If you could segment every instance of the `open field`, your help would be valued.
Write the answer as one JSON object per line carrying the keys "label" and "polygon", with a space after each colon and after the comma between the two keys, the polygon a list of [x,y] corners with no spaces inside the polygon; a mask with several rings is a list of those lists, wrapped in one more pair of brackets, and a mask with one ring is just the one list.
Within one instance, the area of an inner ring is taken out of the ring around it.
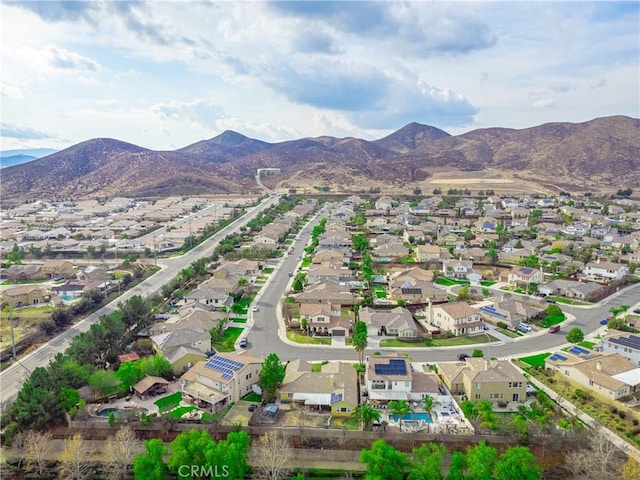
{"label": "open field", "polygon": [[[46,307],[31,307],[15,310],[12,312],[11,316],[14,322],[14,334],[16,344],[25,336],[31,333],[37,332],[39,323],[44,320],[50,318],[52,312],[55,308],[48,306]],[[0,315],[0,351],[11,346],[11,331],[8,313],[2,312]]]}

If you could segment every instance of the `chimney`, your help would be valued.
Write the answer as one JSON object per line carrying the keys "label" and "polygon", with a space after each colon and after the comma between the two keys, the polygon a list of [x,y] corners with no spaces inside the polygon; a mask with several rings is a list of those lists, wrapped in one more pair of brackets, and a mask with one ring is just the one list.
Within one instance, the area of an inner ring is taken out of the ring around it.
{"label": "chimney", "polygon": [[598,361],[596,365],[596,367],[598,371],[602,371],[602,365],[600,361]]}

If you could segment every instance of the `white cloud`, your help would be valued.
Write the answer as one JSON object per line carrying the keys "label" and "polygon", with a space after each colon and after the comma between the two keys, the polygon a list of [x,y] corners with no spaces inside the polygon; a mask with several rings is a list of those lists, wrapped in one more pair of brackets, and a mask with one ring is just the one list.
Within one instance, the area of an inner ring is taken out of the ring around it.
{"label": "white cloud", "polygon": [[498,126],[518,128],[551,121],[582,121],[600,116],[618,114],[638,116],[639,7],[635,2],[603,2],[576,4],[557,2],[484,2],[458,3],[424,2],[48,2],[4,2],[0,25],[3,121],[56,136],[37,140],[44,147],[68,138],[73,144],[88,138],[110,136],[153,148],[183,146],[229,129],[270,141],[321,135],[381,137],[411,121],[426,123],[457,133],[479,127]]}

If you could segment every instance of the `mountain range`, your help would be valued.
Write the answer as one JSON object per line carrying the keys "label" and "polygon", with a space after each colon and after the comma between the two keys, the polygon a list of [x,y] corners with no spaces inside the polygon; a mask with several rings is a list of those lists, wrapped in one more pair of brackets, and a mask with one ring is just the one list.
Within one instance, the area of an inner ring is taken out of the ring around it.
{"label": "mountain range", "polygon": [[435,127],[412,123],[383,138],[372,141],[351,137],[341,138],[326,136],[270,143],[229,131],[174,151],[155,151],[117,140],[104,138],[89,140],[39,159],[2,169],[1,197],[3,204],[14,204],[30,199],[75,199],[111,196],[154,197],[173,195],[201,195],[261,191],[255,177],[258,168],[278,168],[281,172],[260,179],[267,188],[284,191],[318,189],[344,193],[365,193],[374,187],[385,193],[411,193],[417,186],[424,190],[436,184],[446,184],[446,178],[458,178],[458,184],[472,183],[471,178],[486,186],[509,182],[516,192],[520,185],[536,185],[540,190],[597,191],[640,186],[640,119],[613,115],[581,123],[550,123],[525,129],[485,128],[454,136]]}
{"label": "mountain range", "polygon": [[17,149],[0,151],[0,168],[16,165],[28,162],[57,152],[57,150],[46,148],[34,148],[32,149]]}

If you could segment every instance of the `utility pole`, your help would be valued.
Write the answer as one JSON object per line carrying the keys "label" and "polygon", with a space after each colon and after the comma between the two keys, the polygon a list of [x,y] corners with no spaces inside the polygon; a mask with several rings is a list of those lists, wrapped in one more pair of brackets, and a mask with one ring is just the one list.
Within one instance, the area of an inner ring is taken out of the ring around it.
{"label": "utility pole", "polygon": [[102,264],[104,275],[104,295],[105,301],[107,298],[107,271],[105,263],[104,254],[102,256]]}
{"label": "utility pole", "polygon": [[191,250],[192,246],[192,237],[191,220],[191,214],[189,217],[189,250]]}
{"label": "utility pole", "polygon": [[17,357],[16,353],[16,349],[14,333],[14,320],[12,314],[13,309],[9,306],[8,305],[5,309],[5,313],[7,313],[9,318],[10,327],[11,333],[12,355],[12,358],[15,360]]}

